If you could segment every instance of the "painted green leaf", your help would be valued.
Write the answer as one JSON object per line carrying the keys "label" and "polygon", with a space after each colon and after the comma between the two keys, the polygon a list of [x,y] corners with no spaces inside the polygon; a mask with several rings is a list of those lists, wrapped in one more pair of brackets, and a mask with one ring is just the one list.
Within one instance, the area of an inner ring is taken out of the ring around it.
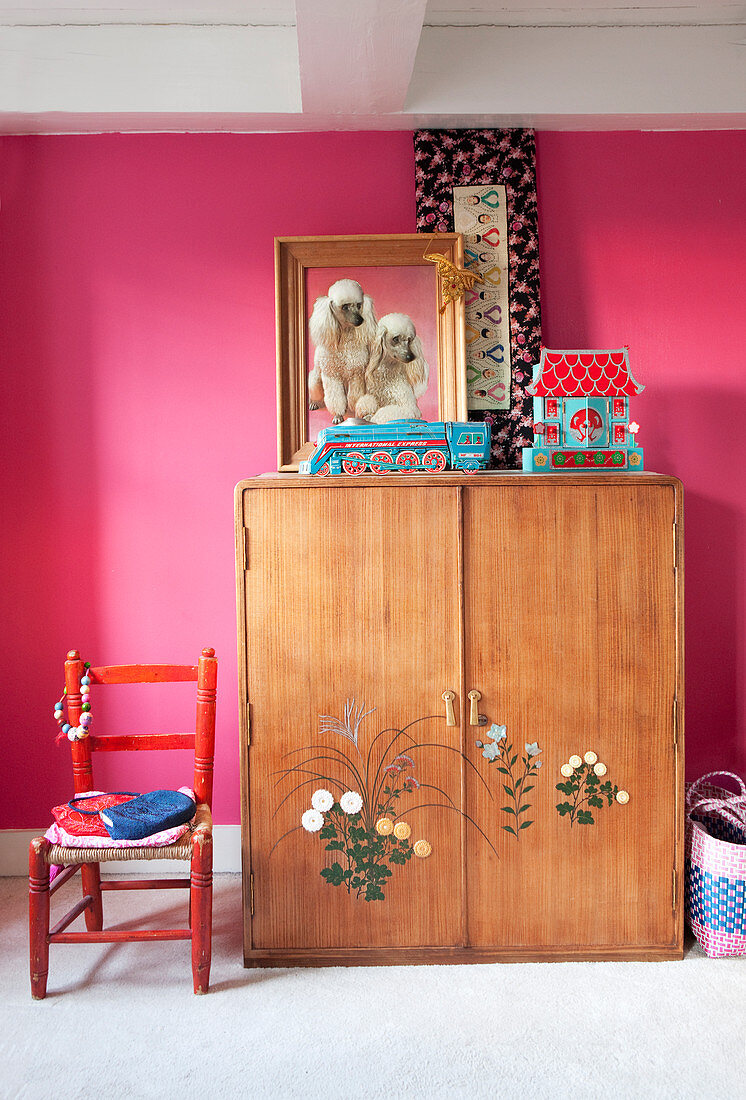
{"label": "painted green leaf", "polygon": [[342,884],[344,877],[343,867],[336,861],[331,867],[322,869],[320,873],[323,878],[333,885],[338,886]]}
{"label": "painted green leaf", "polygon": [[512,807],[506,806],[500,807],[503,811],[515,816],[515,811]]}
{"label": "painted green leaf", "polygon": [[528,827],[532,824],[533,824],[533,821],[529,820],[524,822],[519,826],[520,829],[524,829]]}
{"label": "painted green leaf", "polygon": [[573,807],[569,802],[562,802],[564,803],[557,804],[556,808],[562,817],[568,814],[568,813],[572,813]]}
{"label": "painted green leaf", "polygon": [[514,797],[514,791],[513,787],[506,784],[502,784],[505,791],[510,797]]}
{"label": "painted green leaf", "polygon": [[534,785],[524,785],[522,788],[522,793],[526,793],[531,790],[534,789]]}
{"label": "painted green leaf", "polygon": [[515,831],[512,826],[508,825],[503,825],[502,828],[510,833],[515,836],[517,835]]}
{"label": "painted green leaf", "polygon": [[510,765],[511,769],[515,764],[518,758],[518,757],[517,753],[512,757]]}
{"label": "painted green leaf", "polygon": [[524,804],[518,808],[518,814],[520,814],[530,809],[530,804]]}
{"label": "painted green leaf", "polygon": [[507,775],[511,775],[508,769],[503,766],[499,765],[498,764],[497,770],[503,774]]}
{"label": "painted green leaf", "polygon": [[589,805],[601,808],[603,805],[603,799],[596,795],[591,795],[588,800]]}
{"label": "painted green leaf", "polygon": [[592,814],[587,810],[578,810],[577,820],[578,824],[594,824],[595,822]]}

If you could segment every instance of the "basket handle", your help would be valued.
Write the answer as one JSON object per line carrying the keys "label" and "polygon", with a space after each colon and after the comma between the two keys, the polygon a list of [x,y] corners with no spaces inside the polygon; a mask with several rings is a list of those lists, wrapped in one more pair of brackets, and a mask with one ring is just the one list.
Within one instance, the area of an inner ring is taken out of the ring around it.
{"label": "basket handle", "polygon": [[[709,812],[720,814],[739,828],[746,826],[746,785],[737,774],[729,772],[722,771],[709,773],[692,784],[687,794],[686,805],[687,817],[690,821],[693,814]],[[697,788],[713,778],[719,776],[726,776],[733,779],[740,788],[741,794],[729,794],[725,797],[697,797]]]}
{"label": "basket handle", "polygon": [[[725,776],[729,777],[737,783],[740,789],[741,796],[746,795],[746,784],[739,776],[734,773],[723,771],[713,771],[702,776],[690,785],[686,797],[686,805],[688,810],[698,795],[700,786],[705,784],[710,780],[716,777]],[[739,797],[736,795],[731,795],[731,797]]]}

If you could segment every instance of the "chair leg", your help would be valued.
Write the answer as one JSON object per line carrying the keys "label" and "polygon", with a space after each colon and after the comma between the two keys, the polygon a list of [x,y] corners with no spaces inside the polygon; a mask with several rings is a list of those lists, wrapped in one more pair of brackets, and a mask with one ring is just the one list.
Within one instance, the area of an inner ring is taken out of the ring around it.
{"label": "chair leg", "polygon": [[208,992],[211,960],[212,910],[212,849],[213,843],[211,833],[198,829],[192,838],[192,854],[190,872],[190,909],[192,940],[192,968],[194,992],[200,994]]}
{"label": "chair leg", "polygon": [[100,931],[103,927],[103,912],[100,873],[100,867],[98,863],[91,863],[81,865],[81,872],[83,895],[90,895],[93,899],[92,903],[85,911],[85,921],[87,930]]}
{"label": "chair leg", "polygon": [[46,839],[39,837],[31,840],[29,854],[29,938],[31,991],[33,999],[40,1000],[45,998],[47,984],[49,951],[50,869],[45,857],[50,845]]}

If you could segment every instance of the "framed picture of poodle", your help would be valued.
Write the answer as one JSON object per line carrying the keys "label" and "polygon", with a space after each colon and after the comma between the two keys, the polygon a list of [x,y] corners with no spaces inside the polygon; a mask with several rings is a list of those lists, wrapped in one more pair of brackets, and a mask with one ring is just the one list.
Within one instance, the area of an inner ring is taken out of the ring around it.
{"label": "framed picture of poodle", "polygon": [[467,419],[467,408],[463,298],[442,305],[438,268],[426,255],[436,252],[463,268],[463,246],[460,234],[404,234],[398,235],[276,238],[275,243],[278,420],[278,470],[293,472],[312,447],[320,429],[352,417],[379,424],[406,417],[430,421]]}

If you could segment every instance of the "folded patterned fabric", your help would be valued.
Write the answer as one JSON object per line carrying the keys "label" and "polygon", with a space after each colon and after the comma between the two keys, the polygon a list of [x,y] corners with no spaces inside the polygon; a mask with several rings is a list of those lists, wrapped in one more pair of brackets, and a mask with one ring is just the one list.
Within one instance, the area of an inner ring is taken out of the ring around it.
{"label": "folded patterned fabric", "polygon": [[81,835],[69,834],[61,827],[55,823],[44,833],[45,837],[52,844],[64,847],[79,848],[127,848],[160,847],[173,844],[189,830],[191,823],[187,822],[174,827],[151,835],[143,839],[127,840],[112,840],[107,833],[100,835]]}
{"label": "folded patterned fabric", "polygon": [[110,837],[116,840],[141,840],[153,834],[189,822],[196,812],[196,801],[179,791],[169,790],[155,790],[144,794],[121,804],[100,811],[99,815],[105,826]]}
{"label": "folded patterned fabric", "polygon": [[[69,819],[62,813],[59,820],[55,820],[44,835],[53,844],[72,848],[135,847],[159,847],[175,843],[189,828],[188,822],[154,833],[142,839],[122,840],[113,841],[97,813],[94,817],[80,817],[88,829],[86,833],[69,831],[65,823]],[[77,795],[75,799],[112,798],[111,794],[93,790]],[[187,796],[191,801],[196,803],[194,791],[188,786],[179,787],[179,793]],[[66,805],[54,809],[71,812]],[[78,829],[78,823],[73,821],[73,828]],[[91,803],[82,803],[87,806]]]}

